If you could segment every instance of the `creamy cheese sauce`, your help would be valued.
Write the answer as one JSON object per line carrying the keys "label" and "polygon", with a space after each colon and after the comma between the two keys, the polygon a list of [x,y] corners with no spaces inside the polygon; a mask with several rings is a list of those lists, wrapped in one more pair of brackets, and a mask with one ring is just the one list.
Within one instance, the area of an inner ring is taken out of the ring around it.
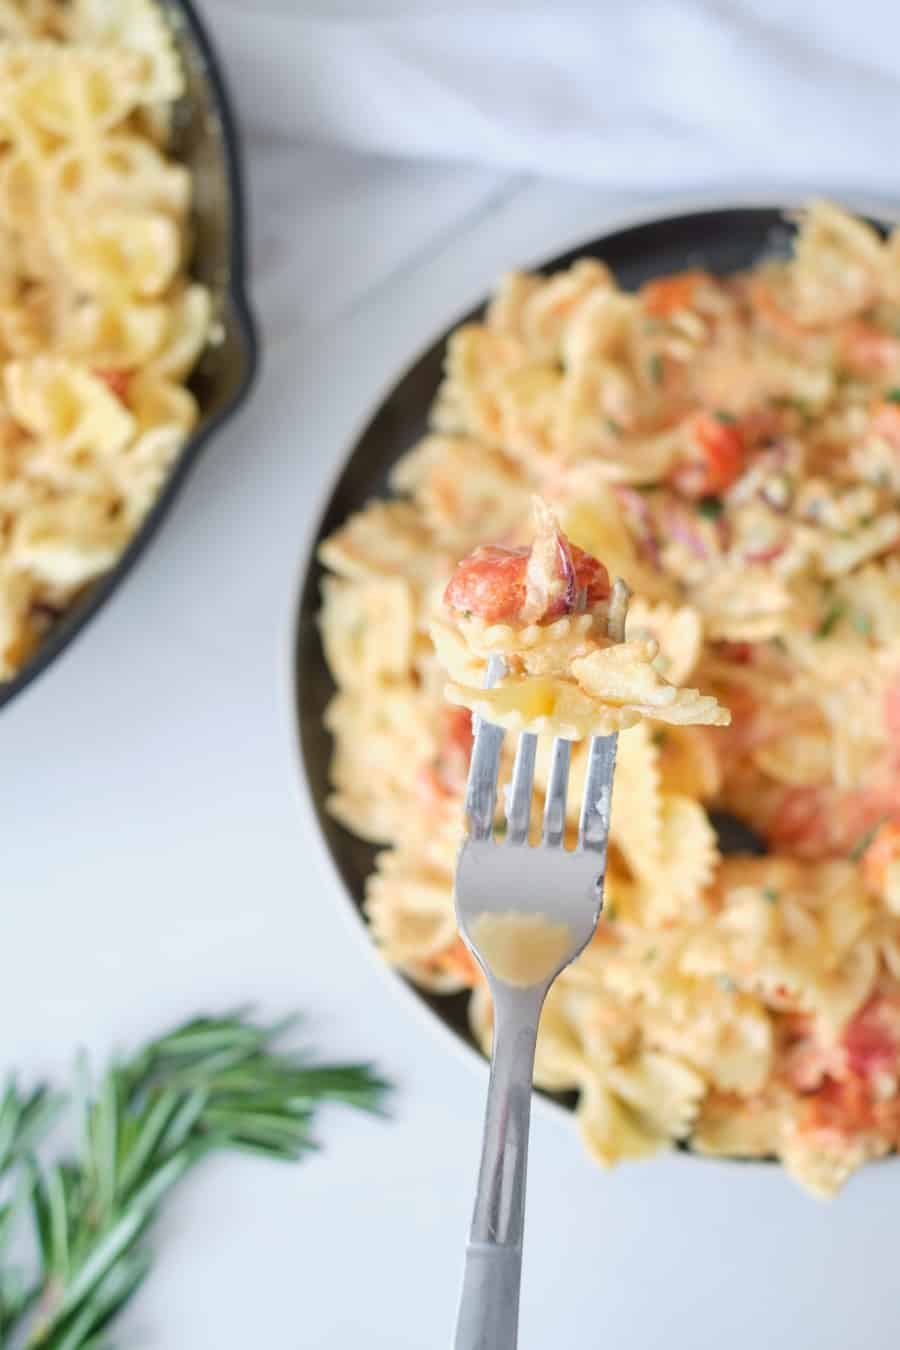
{"label": "creamy cheese sauce", "polygon": [[515,910],[504,913],[483,913],[476,918],[471,931],[472,941],[495,976],[514,987],[525,987],[549,978],[557,969],[570,949],[572,937],[568,924],[552,921],[542,914],[526,914]]}

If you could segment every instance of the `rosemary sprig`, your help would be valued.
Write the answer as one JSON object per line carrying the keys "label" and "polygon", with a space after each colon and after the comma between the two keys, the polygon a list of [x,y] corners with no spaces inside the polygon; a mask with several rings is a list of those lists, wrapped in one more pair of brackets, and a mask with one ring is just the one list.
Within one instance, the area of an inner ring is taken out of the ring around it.
{"label": "rosemary sprig", "polygon": [[[168,1192],[202,1159],[220,1149],[240,1149],[280,1160],[297,1160],[316,1145],[311,1129],[317,1107],[328,1100],[379,1112],[388,1087],[366,1064],[321,1065],[298,1053],[276,1049],[274,1044],[296,1019],[268,1027],[255,1024],[244,1009],[221,1017],[196,1017],[149,1043],[130,1058],[113,1064],[94,1086],[85,1059],[78,1063],[76,1090],[70,1103],[80,1119],[80,1145],[74,1157],[54,1162],[39,1161],[37,1149],[67,1101],[43,1086],[26,1095],[11,1077],[0,1099],[0,1347],[11,1350],[108,1350],[107,1329],[145,1279],[154,1258],[146,1236]],[[9,1255],[14,1230],[30,1222],[38,1255],[31,1271],[17,1270]]]}

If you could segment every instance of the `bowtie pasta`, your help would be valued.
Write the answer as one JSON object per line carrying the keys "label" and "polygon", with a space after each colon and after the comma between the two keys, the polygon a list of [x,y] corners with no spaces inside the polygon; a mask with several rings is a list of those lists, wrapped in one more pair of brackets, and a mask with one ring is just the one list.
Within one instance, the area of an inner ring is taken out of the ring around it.
{"label": "bowtie pasta", "polygon": [[167,115],[184,88],[182,72],[163,12],[149,0],[0,0],[0,680],[9,679],[30,656],[49,627],[88,583],[113,565],[153,502],[197,419],[196,402],[184,384],[210,332],[210,294],[186,274],[191,186],[188,171],[165,154]]}
{"label": "bowtie pasta", "polygon": [[[656,668],[660,645],[650,633],[616,641],[608,633],[626,626],[627,588],[620,581],[618,595],[610,586],[606,568],[568,540],[543,500],[534,498],[535,539],[529,548],[480,547],[458,564],[446,588],[441,614],[431,623],[430,632],[439,658],[454,678],[444,691],[447,699],[510,729],[577,740],[627,729],[644,718],[681,725],[727,725],[730,715],[711,698],[694,689],[677,689]],[[507,674],[489,690],[482,687],[486,664],[493,654],[503,659]],[[615,615],[617,597],[622,614]]]}
{"label": "bowtie pasta", "polygon": [[[515,725],[530,725],[519,695],[479,689],[488,655],[509,656],[515,681],[553,683],[565,669],[588,701],[641,712],[619,738],[604,919],[591,946],[554,986],[542,1025],[536,1076],[549,1089],[579,1091],[579,1119],[588,1149],[605,1166],[682,1142],[717,1156],[775,1156],[810,1191],[831,1195],[856,1168],[900,1143],[900,233],[886,238],[829,203],[815,203],[802,216],[794,254],[724,278],[697,268],[623,292],[602,262],[586,258],[560,274],[504,277],[482,319],[453,333],[428,435],[395,466],[391,499],[372,503],[324,542],[323,642],[338,688],[326,719],[334,738],[332,813],[351,830],[384,847],[367,890],[367,916],[384,956],[432,991],[471,990],[472,1027],[487,1045],[491,1003],[453,921],[452,882],[471,739],[469,707],[445,705],[442,661],[452,672],[456,697],[495,716],[502,697]],[[565,564],[549,549],[543,579],[528,576],[530,501],[542,497],[568,541]],[[635,592],[621,649],[598,642],[612,574]],[[767,857],[721,856],[713,815],[737,816],[767,845]],[[659,714],[696,685],[712,722],[728,707],[732,725],[709,727]],[[587,741],[572,744],[571,837],[584,782]],[[551,737],[539,736],[536,780],[547,785]]]}

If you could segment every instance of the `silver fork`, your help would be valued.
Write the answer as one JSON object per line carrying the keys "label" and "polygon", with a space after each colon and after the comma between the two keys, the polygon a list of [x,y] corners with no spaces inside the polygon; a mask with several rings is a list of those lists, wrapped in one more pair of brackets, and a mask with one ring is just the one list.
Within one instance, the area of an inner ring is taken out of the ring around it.
{"label": "silver fork", "polygon": [[[560,972],[576,958],[593,936],[601,911],[617,736],[592,738],[576,850],[563,848],[571,742],[558,738],[554,741],[540,844],[532,848],[528,842],[537,736],[521,735],[506,800],[506,841],[494,838],[498,770],[504,730],[482,718],[477,723],[466,797],[468,832],[458,857],[455,894],[458,924],[464,940],[485,972],[493,1003],[493,1042],[480,1169],[467,1250],[455,1342],[456,1350],[514,1350],[517,1342],[531,1092],[538,1024],[548,990]],[[542,917],[569,930],[563,949],[550,954],[552,967],[527,985],[499,977],[477,939],[480,918],[511,914]],[[628,590],[618,581],[610,607],[609,636],[623,641]],[[502,658],[492,657],[487,667],[486,687],[496,684],[506,671]]]}

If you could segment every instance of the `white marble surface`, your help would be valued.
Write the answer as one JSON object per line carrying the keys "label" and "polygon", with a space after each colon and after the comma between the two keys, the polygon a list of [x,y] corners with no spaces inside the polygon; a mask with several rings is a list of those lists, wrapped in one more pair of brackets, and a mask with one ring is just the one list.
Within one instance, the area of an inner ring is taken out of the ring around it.
{"label": "white marble surface", "polygon": [[[269,136],[248,144],[254,216],[254,294],[266,348],[262,375],[249,407],[207,450],[159,540],[89,632],[3,716],[0,876],[4,906],[0,992],[0,1064],[63,1074],[78,1042],[100,1055],[194,1011],[255,999],[267,1014],[305,1008],[311,1041],[325,1054],[372,1057],[397,1083],[393,1121],[385,1124],[334,1109],[321,1123],[325,1152],[297,1168],[229,1158],[199,1173],[168,1210],[159,1237],[160,1263],[117,1338],[128,1350],[246,1350],[250,1345],[348,1350],[429,1350],[449,1344],[473,1183],[485,1082],[484,1069],[455,1051],[375,964],[327,864],[298,783],[288,650],[301,561],[325,487],[375,399],[429,336],[480,295],[500,268],[557,250],[653,204],[491,172],[356,159]],[[569,1119],[540,1106],[534,1120],[521,1346],[526,1350],[596,1344],[628,1350],[654,1347],[889,1350],[900,1336],[893,1204],[900,1202],[900,1163],[871,1168],[829,1209],[802,1196],[776,1169],[699,1163],[676,1157],[603,1175],[586,1161]]]}

